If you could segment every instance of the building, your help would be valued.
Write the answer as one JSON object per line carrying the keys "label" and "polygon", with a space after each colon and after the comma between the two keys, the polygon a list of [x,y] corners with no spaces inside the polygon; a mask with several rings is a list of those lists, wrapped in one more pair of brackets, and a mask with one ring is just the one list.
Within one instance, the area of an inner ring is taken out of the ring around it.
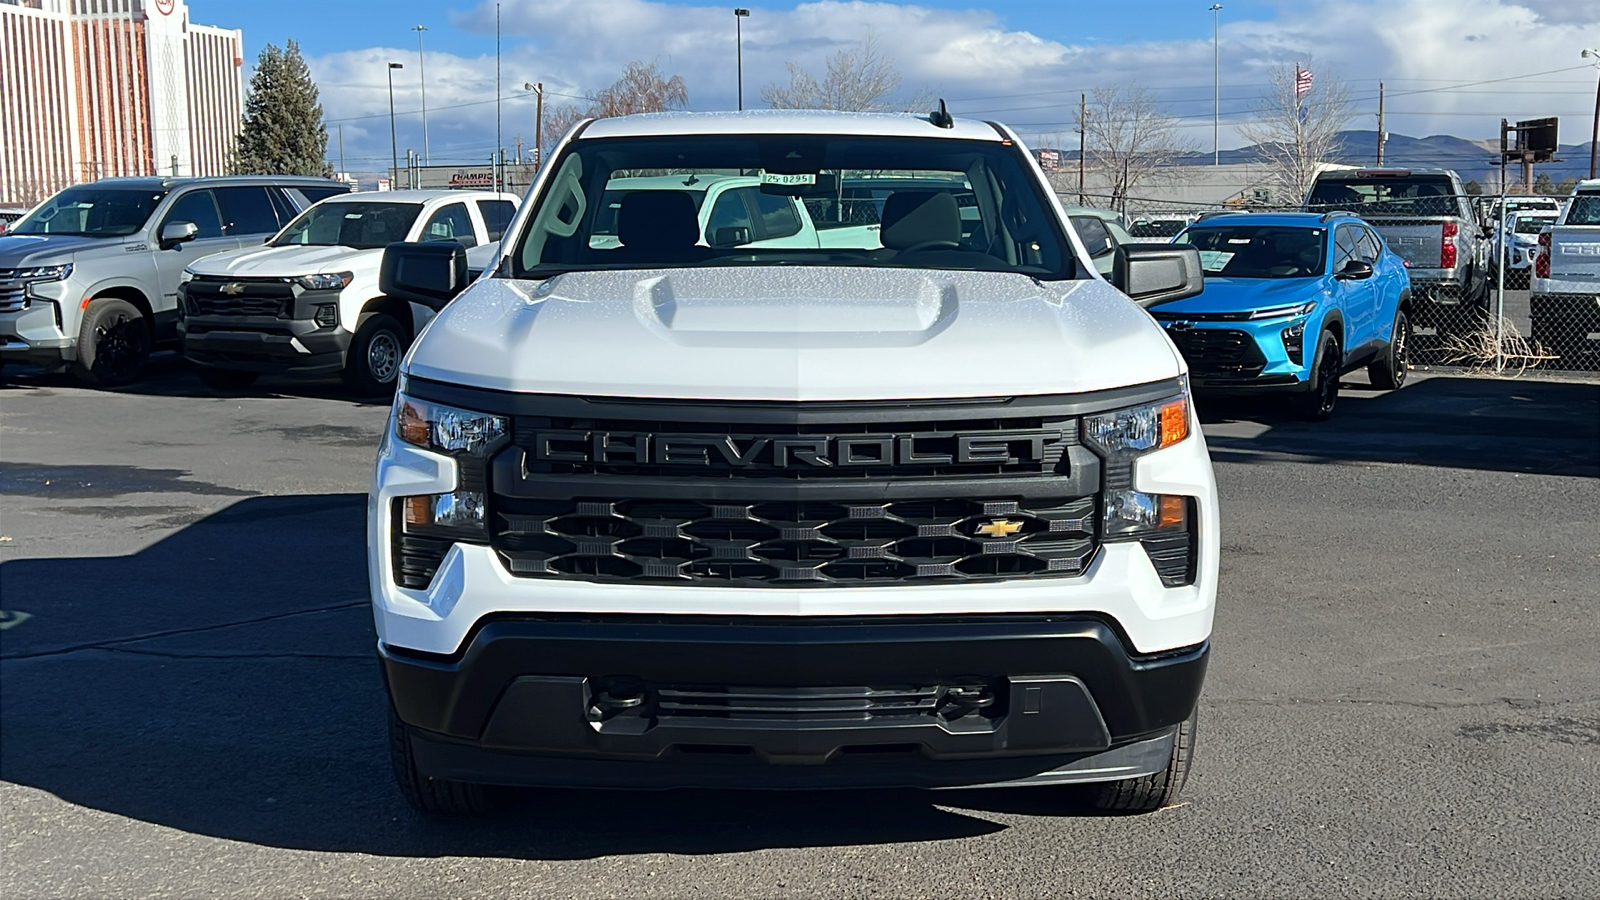
{"label": "building", "polygon": [[0,203],[31,204],[71,184],[112,176],[165,174],[224,175],[243,112],[242,32],[190,23],[185,0],[0,0]]}

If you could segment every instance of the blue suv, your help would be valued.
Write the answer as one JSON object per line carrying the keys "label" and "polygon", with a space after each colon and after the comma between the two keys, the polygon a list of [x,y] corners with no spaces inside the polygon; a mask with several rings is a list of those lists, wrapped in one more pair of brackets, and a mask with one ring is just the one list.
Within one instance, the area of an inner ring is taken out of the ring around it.
{"label": "blue suv", "polygon": [[1158,305],[1150,309],[1189,363],[1192,383],[1198,392],[1287,392],[1298,417],[1323,421],[1333,413],[1342,374],[1365,365],[1374,387],[1398,389],[1406,379],[1411,285],[1404,263],[1369,225],[1350,213],[1283,213],[1279,214],[1230,214],[1204,218],[1181,232],[1173,242],[1191,244],[1199,250],[1205,275],[1205,291],[1197,296]]}

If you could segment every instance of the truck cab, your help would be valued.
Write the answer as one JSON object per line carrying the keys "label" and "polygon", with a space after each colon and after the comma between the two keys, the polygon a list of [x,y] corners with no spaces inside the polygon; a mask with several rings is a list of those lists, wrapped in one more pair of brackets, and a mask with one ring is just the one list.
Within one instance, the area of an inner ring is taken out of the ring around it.
{"label": "truck cab", "polygon": [[241,389],[268,372],[311,376],[337,373],[360,395],[392,391],[402,355],[436,309],[382,295],[377,281],[384,247],[393,242],[446,241],[463,248],[471,258],[489,258],[516,209],[516,195],[481,191],[396,191],[350,194],[328,199],[303,213],[264,244],[208,256],[189,265],[183,276],[181,330],[185,355],[200,367],[201,379],[216,389]]}

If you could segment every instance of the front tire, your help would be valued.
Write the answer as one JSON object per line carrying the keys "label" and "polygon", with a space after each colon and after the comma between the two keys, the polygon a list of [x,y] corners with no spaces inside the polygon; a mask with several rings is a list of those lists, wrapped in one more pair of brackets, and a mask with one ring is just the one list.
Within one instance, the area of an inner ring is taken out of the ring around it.
{"label": "front tire", "polygon": [[1107,812],[1132,813],[1147,813],[1174,803],[1187,780],[1192,764],[1198,709],[1179,728],[1174,738],[1171,752],[1165,768],[1153,774],[1136,778],[1110,782],[1095,786],[1090,801],[1095,808]]}
{"label": "front tire", "polygon": [[1331,332],[1323,332],[1319,340],[1317,353],[1314,359],[1313,379],[1309,389],[1294,396],[1291,402],[1292,411],[1296,417],[1305,421],[1324,421],[1330,418],[1336,406],[1340,385],[1342,358],[1338,341]]}
{"label": "front tire", "polygon": [[1390,342],[1379,359],[1370,364],[1367,370],[1370,381],[1375,388],[1386,390],[1397,390],[1405,384],[1409,367],[1410,322],[1406,312],[1402,310],[1397,313]]}
{"label": "front tire", "polygon": [[198,373],[201,381],[205,386],[213,390],[226,392],[246,389],[255,383],[259,376],[258,372],[225,369],[201,366]]}
{"label": "front tire", "polygon": [[73,366],[74,375],[85,384],[97,387],[115,387],[129,384],[137,379],[147,362],[150,351],[150,337],[149,326],[139,309],[126,300],[114,297],[102,297],[91,301],[84,310],[77,346],[77,360]]}
{"label": "front tire", "polygon": [[394,392],[403,357],[409,345],[408,333],[395,318],[383,313],[377,313],[367,318],[359,327],[350,346],[343,374],[344,381],[351,390],[361,396],[377,396]]}
{"label": "front tire", "polygon": [[391,703],[388,713],[388,731],[392,768],[399,790],[410,806],[418,812],[430,816],[458,816],[482,814],[493,809],[487,786],[430,777],[419,771],[411,749],[409,729],[399,718]]}

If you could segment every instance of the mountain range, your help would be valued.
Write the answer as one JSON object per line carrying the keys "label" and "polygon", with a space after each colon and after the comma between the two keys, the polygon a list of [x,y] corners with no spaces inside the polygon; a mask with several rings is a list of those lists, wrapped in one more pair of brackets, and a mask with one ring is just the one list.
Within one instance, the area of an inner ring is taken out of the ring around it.
{"label": "mountain range", "polygon": [[[1476,141],[1450,135],[1435,135],[1419,138],[1391,133],[1385,147],[1384,167],[1444,168],[1456,170],[1464,180],[1476,180],[1484,184],[1494,178],[1498,141]],[[1588,178],[1590,142],[1579,144],[1561,145],[1555,161],[1536,165],[1535,174],[1547,174],[1556,184],[1568,178]],[[1338,133],[1338,149],[1329,161],[1347,164],[1376,166],[1377,132],[1372,130],[1349,130]],[[1220,163],[1247,163],[1260,161],[1261,154],[1256,144],[1247,147],[1220,151]],[[1510,164],[1507,175],[1513,181],[1519,177],[1519,164]],[[1211,153],[1193,154],[1197,164],[1211,161]]]}

